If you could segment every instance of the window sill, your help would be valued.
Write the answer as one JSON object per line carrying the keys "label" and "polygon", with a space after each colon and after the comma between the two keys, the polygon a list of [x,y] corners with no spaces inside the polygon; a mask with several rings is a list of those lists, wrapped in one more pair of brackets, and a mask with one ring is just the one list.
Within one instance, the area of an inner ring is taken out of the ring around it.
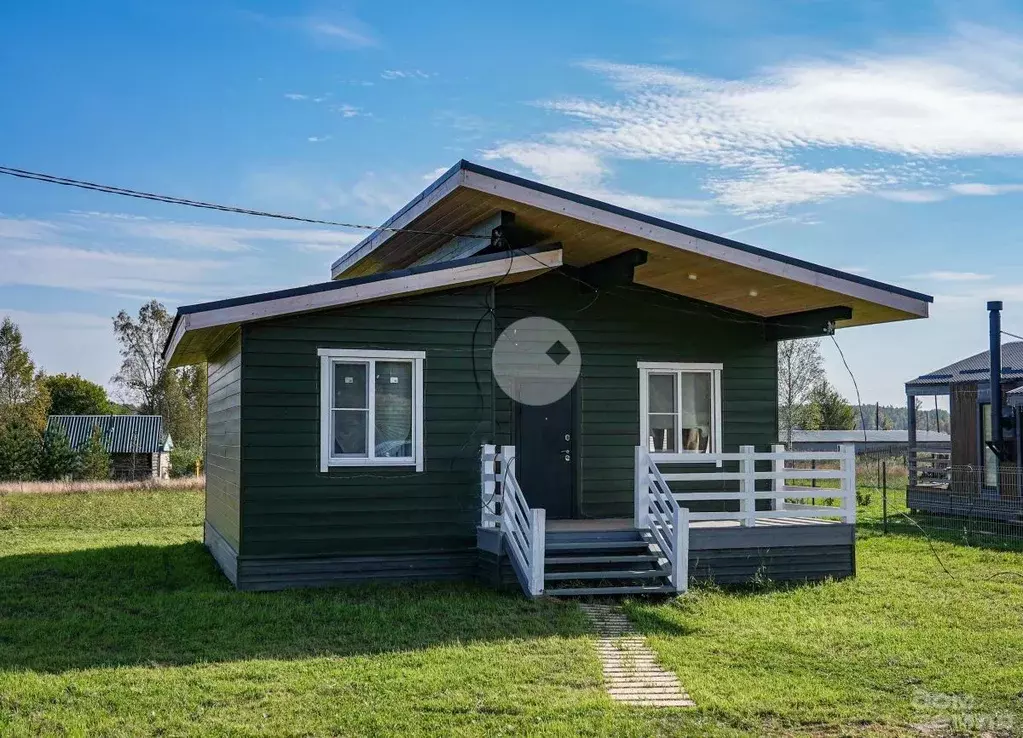
{"label": "window sill", "polygon": [[[649,458],[654,462],[665,462],[670,464],[672,458],[682,455],[698,457],[699,456],[713,456],[715,452],[708,452],[687,450],[676,452],[649,452]],[[723,467],[723,461],[710,458],[705,462],[709,465],[712,464],[718,467]]]}
{"label": "window sill", "polygon": [[332,459],[328,460],[325,466],[328,468],[341,468],[352,467],[356,468],[377,467],[418,467],[419,465],[415,459],[405,458],[398,459],[376,458],[352,458],[350,459]]}

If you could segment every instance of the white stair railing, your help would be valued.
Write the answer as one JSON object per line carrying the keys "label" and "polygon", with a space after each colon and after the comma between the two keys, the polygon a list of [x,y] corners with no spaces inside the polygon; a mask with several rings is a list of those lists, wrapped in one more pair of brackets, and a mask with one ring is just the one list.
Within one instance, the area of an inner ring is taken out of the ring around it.
{"label": "white stair railing", "polygon": [[481,526],[486,527],[496,527],[502,531],[502,540],[524,589],[531,597],[543,594],[545,547],[545,509],[530,509],[515,476],[515,447],[508,445],[503,446],[483,445],[482,450],[481,492],[482,496]]}
{"label": "white stair railing", "polygon": [[[689,519],[693,521],[714,520],[731,520],[746,528],[756,526],[758,519],[837,518],[852,525],[856,519],[856,461],[854,445],[842,445],[834,452],[787,451],[775,444],[768,452],[757,452],[753,446],[741,446],[738,453],[699,453],[659,454],[655,462],[643,447],[636,448],[636,518],[638,527],[641,517],[641,508],[650,494],[649,489],[655,487],[683,507],[694,501],[736,501],[738,509],[690,512]],[[663,472],[659,468],[667,466],[689,467],[702,466],[697,471]],[[807,481],[814,485],[820,480],[837,481],[837,487],[807,486]],[[756,509],[756,500],[772,500],[771,509]],[[685,487],[669,489],[669,483],[685,483]],[[837,500],[838,504],[822,504],[827,499]],[[762,480],[765,488],[758,490],[757,483]],[[812,468],[805,468],[812,461]]]}
{"label": "white stair railing", "polygon": [[635,528],[648,532],[662,553],[670,570],[669,579],[676,592],[686,592],[688,587],[689,537],[689,510],[680,506],[664,478],[643,447],[636,447],[635,460],[636,477],[635,494]]}

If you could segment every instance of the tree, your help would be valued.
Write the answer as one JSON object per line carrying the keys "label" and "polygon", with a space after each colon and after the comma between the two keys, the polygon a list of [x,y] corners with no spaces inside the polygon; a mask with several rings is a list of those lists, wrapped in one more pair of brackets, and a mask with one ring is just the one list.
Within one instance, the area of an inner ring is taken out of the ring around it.
{"label": "tree", "polygon": [[23,418],[39,432],[45,425],[49,402],[49,396],[42,382],[42,375],[38,374],[28,352],[24,347],[22,334],[19,328],[9,317],[5,317],[0,327],[0,424],[4,424],[15,418]]}
{"label": "tree", "polygon": [[71,447],[64,431],[54,426],[49,426],[43,434],[38,463],[38,478],[46,481],[63,479],[76,474],[79,460],[78,455]]}
{"label": "tree", "polygon": [[792,439],[792,430],[796,427],[801,426],[811,392],[824,376],[823,360],[820,353],[820,340],[805,340],[783,341],[778,343],[778,370],[779,422],[786,435],[786,444],[791,447]]}
{"label": "tree", "polygon": [[812,390],[809,399],[809,405],[814,408],[814,412],[818,421],[816,429],[825,430],[851,430],[856,428],[856,414],[853,408],[845,399],[826,379],[822,379]]}
{"label": "tree", "polygon": [[79,452],[79,474],[82,479],[101,480],[110,479],[111,463],[110,456],[103,443],[103,433],[99,426],[94,426],[89,438]]}
{"label": "tree", "polygon": [[45,377],[43,381],[50,395],[50,415],[102,415],[111,414],[112,410],[106,391],[103,387],[76,374],[59,374]]}
{"label": "tree", "polygon": [[36,479],[39,459],[40,443],[38,431],[26,417],[15,415],[0,426],[0,481],[27,481]]}
{"label": "tree", "polygon": [[172,323],[172,318],[163,305],[154,299],[140,307],[137,320],[122,309],[113,320],[115,336],[120,345],[122,363],[119,372],[111,379],[123,392],[127,401],[138,406],[140,414],[158,414],[167,378],[167,373],[162,354]]}

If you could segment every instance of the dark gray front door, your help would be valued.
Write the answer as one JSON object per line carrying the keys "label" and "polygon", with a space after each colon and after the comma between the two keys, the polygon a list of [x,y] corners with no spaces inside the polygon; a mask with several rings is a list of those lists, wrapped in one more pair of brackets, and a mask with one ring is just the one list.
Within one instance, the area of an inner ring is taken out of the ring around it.
{"label": "dark gray front door", "polygon": [[574,391],[552,404],[544,406],[519,405],[518,419],[516,475],[530,508],[544,508],[548,519],[573,518],[574,469],[575,465]]}

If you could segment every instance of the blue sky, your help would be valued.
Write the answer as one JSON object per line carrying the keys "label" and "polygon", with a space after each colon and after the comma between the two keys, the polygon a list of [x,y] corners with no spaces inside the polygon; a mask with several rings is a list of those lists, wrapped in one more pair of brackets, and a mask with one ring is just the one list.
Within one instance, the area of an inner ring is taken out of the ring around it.
{"label": "blue sky", "polygon": [[[866,401],[901,402],[903,381],[986,347],[986,299],[1005,300],[1005,328],[1023,334],[1023,104],[1023,18],[1008,3],[751,1],[554,3],[436,3],[40,2],[0,8],[0,164],[118,185],[335,220],[379,223],[459,158],[466,158],[754,244],[936,295],[931,320],[841,331],[838,336]],[[109,317],[154,296],[172,306],[328,279],[330,263],[363,234],[190,210],[0,177],[0,312],[16,318],[37,361],[49,372],[71,371],[106,384],[118,363]],[[853,386],[830,345],[824,345],[831,378],[850,399]]]}

